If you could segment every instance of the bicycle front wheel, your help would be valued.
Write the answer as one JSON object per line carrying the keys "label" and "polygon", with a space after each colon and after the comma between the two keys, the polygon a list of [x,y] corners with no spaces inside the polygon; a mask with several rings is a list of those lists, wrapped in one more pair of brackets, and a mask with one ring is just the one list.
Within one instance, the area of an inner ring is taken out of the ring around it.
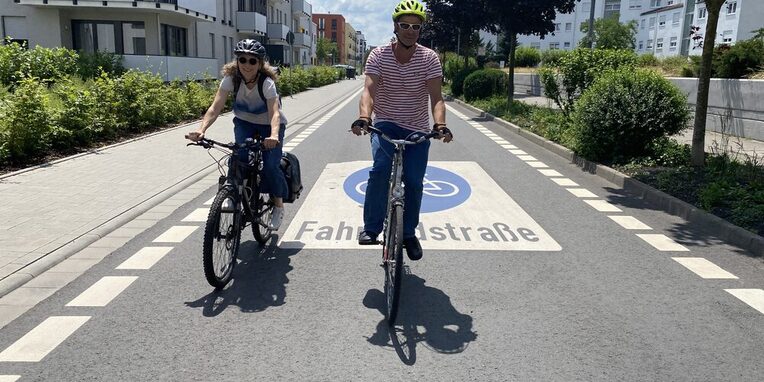
{"label": "bicycle front wheel", "polygon": [[241,223],[241,210],[237,202],[234,191],[228,187],[224,187],[217,194],[212,204],[205,227],[205,231],[203,243],[203,266],[205,276],[209,284],[217,289],[222,289],[230,281],[235,264],[240,241],[241,229],[239,228]]}
{"label": "bicycle front wheel", "polygon": [[268,241],[272,233],[272,229],[269,228],[272,213],[274,206],[270,198],[267,194],[259,194],[255,200],[252,213],[254,217],[252,224],[252,228],[253,234],[257,242],[264,244]]}
{"label": "bicycle front wheel", "polygon": [[403,232],[403,206],[394,206],[391,211],[385,233],[383,251],[385,274],[385,291],[387,303],[387,313],[388,325],[394,325],[398,310],[403,273],[403,259],[402,254]]}

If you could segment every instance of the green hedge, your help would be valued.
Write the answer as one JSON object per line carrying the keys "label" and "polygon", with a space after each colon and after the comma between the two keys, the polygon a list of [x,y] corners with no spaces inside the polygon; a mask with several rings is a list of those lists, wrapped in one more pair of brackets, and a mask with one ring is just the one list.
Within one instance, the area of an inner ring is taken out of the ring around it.
{"label": "green hedge", "polygon": [[484,99],[496,95],[508,94],[508,75],[501,70],[497,69],[485,69],[483,70],[478,70],[468,75],[464,81],[463,85],[464,97],[468,102],[477,99]]}
{"label": "green hedge", "polygon": [[649,155],[652,143],[659,138],[676,134],[686,127],[689,116],[686,97],[670,82],[654,71],[644,69],[634,70],[628,67],[615,71],[611,71],[598,78],[584,93],[575,105],[574,122],[574,150],[585,158],[603,163],[625,163],[633,158]]}
{"label": "green hedge", "polygon": [[534,48],[521,46],[516,49],[515,54],[515,67],[536,67],[541,61],[541,54],[539,50]]}

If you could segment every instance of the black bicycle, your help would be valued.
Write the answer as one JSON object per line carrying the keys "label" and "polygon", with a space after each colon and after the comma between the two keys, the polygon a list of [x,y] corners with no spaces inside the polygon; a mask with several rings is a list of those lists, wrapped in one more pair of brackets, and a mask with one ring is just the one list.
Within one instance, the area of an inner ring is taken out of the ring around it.
{"label": "black bicycle", "polygon": [[[227,154],[216,161],[221,175],[219,179],[219,189],[211,205],[205,227],[203,243],[203,265],[205,277],[211,286],[221,290],[230,281],[238,253],[241,233],[250,223],[255,240],[264,245],[270,238],[273,232],[268,225],[274,205],[268,194],[260,193],[263,164],[261,140],[249,138],[242,144],[231,143],[225,144],[207,138],[203,138],[197,142],[188,144],[202,147],[206,149],[219,148]],[[236,153],[243,149],[247,151],[247,161],[243,161]],[[223,160],[229,160],[230,173],[226,173],[223,164]]]}
{"label": "black bicycle", "polygon": [[379,135],[383,139],[394,145],[394,150],[388,192],[388,200],[383,229],[382,251],[383,259],[382,265],[385,271],[385,292],[387,304],[387,315],[388,325],[392,326],[397,315],[403,275],[403,257],[402,253],[403,239],[404,190],[403,181],[403,153],[405,146],[418,144],[432,138],[440,136],[440,132],[435,131],[425,134],[412,134],[408,139],[393,139],[385,134],[381,130],[369,125],[368,130]]}

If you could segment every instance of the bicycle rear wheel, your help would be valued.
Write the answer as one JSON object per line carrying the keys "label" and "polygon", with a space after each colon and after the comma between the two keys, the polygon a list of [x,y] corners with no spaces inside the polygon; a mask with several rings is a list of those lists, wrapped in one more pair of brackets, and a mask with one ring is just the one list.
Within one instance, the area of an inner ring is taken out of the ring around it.
{"label": "bicycle rear wheel", "polygon": [[272,229],[269,228],[272,213],[274,206],[270,198],[267,194],[259,194],[254,203],[252,212],[254,217],[252,224],[252,229],[255,240],[261,244],[267,243],[272,233]]}
{"label": "bicycle rear wheel", "polygon": [[398,310],[403,273],[403,259],[402,254],[403,232],[403,206],[394,206],[391,211],[385,233],[383,249],[383,254],[385,269],[385,291],[387,303],[387,313],[388,325],[394,325]]}
{"label": "bicycle rear wheel", "polygon": [[205,276],[209,284],[217,289],[222,289],[230,281],[235,264],[240,241],[241,229],[239,228],[241,223],[241,209],[238,205],[236,195],[230,187],[224,187],[217,194],[212,204],[205,227],[203,246],[203,266]]}

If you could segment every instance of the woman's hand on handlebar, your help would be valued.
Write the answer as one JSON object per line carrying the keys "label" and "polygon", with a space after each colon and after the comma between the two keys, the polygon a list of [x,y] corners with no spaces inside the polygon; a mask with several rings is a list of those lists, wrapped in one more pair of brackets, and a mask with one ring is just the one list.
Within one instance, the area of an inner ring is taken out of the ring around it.
{"label": "woman's hand on handlebar", "polygon": [[279,141],[278,137],[268,137],[263,140],[263,147],[266,149],[270,149],[274,148],[279,145]]}
{"label": "woman's hand on handlebar", "polygon": [[198,131],[192,131],[185,135],[185,138],[194,142],[198,142],[204,138],[204,133],[197,130]]}

